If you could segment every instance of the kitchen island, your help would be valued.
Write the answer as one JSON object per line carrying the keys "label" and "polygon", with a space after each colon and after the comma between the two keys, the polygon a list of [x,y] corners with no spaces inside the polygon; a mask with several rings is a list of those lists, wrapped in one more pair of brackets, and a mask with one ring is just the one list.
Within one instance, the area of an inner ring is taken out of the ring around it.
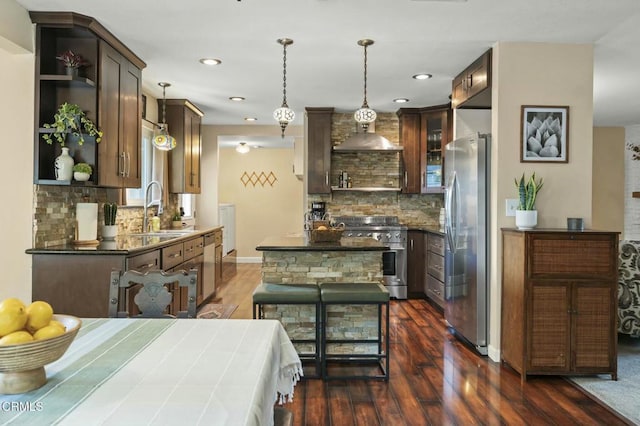
{"label": "kitchen island", "polygon": [[[374,239],[365,237],[343,237],[337,242],[312,243],[304,234],[297,236],[271,237],[264,240],[255,250],[262,251],[262,279],[263,283],[286,284],[360,283],[383,284],[382,252],[389,250],[388,246]],[[352,305],[347,304],[329,306],[326,328],[328,337],[332,339],[347,337],[351,339],[365,339],[376,338],[378,331],[378,315],[376,305]],[[316,314],[314,305],[293,305],[280,304],[263,306],[264,318],[280,320],[291,339],[313,339]],[[368,343],[343,343],[332,345],[331,353],[375,353],[378,349],[377,345]],[[299,354],[314,352],[313,343],[294,343]]]}

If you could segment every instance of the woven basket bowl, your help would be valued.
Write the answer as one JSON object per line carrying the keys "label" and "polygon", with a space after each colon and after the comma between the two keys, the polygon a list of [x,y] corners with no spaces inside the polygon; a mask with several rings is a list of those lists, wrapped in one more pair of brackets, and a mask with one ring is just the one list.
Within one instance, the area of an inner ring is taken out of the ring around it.
{"label": "woven basket bowl", "polygon": [[67,331],[62,335],[48,339],[12,345],[6,345],[0,346],[0,394],[24,393],[42,386],[46,381],[44,366],[60,358],[66,351],[77,334],[81,326],[81,320],[75,316],[56,314],[52,317],[63,324]]}
{"label": "woven basket bowl", "polygon": [[320,242],[338,242],[341,238],[343,233],[343,229],[335,229],[321,230],[315,229],[311,231],[310,237],[310,241],[315,243]]}

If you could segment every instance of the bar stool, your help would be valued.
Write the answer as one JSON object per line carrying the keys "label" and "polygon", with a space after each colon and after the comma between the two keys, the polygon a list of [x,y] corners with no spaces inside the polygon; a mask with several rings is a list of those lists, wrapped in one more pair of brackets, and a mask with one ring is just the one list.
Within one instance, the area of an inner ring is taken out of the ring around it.
{"label": "bar stool", "polygon": [[[321,283],[320,287],[322,315],[321,319],[322,331],[321,344],[322,376],[324,380],[331,379],[383,379],[388,382],[389,372],[389,292],[382,284],[372,283]],[[358,338],[354,339],[346,339],[328,338],[328,330],[329,326],[327,314],[327,308],[332,305],[377,305],[377,339]],[[327,364],[330,361],[337,363],[375,363],[380,370],[380,374],[373,374],[329,375]],[[373,343],[377,344],[377,353],[364,354],[360,353],[348,353],[332,354],[328,353],[328,345],[341,343]],[[383,335],[383,322],[385,323]],[[385,311],[383,316],[383,306]]]}
{"label": "bar stool", "polygon": [[[321,342],[320,337],[321,328],[320,313],[320,295],[318,286],[315,284],[284,284],[262,283],[256,287],[253,293],[253,318],[264,319],[264,305],[315,305],[315,322],[314,326],[315,330],[314,339],[296,339],[289,336],[292,343],[297,344],[312,343],[314,346],[314,353],[298,353],[302,362],[313,362],[315,370],[315,374],[305,374],[303,378],[319,378],[321,374],[320,353]],[[287,324],[282,323],[286,330]]]}

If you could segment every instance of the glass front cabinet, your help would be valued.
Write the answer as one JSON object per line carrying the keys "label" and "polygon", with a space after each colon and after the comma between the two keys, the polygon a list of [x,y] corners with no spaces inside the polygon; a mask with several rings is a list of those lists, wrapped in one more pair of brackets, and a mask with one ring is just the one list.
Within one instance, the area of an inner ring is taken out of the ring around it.
{"label": "glass front cabinet", "polygon": [[422,109],[421,114],[421,169],[422,173],[421,182],[421,193],[443,193],[445,184],[444,179],[444,163],[446,160],[443,154],[443,147],[452,139],[452,111],[448,105]]}

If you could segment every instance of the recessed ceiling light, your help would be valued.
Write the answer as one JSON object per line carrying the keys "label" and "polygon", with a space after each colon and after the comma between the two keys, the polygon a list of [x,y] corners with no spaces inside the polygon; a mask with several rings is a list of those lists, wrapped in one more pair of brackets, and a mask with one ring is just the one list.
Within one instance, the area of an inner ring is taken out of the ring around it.
{"label": "recessed ceiling light", "polygon": [[228,98],[231,100],[234,101],[244,101],[245,99],[244,97],[238,96],[233,96]]}
{"label": "recessed ceiling light", "polygon": [[257,121],[257,118],[253,117],[245,117],[244,120],[247,121],[254,122],[252,121]]}
{"label": "recessed ceiling light", "polygon": [[219,59],[215,58],[202,58],[198,61],[202,63],[202,64],[209,65],[218,65],[222,63],[223,62]]}
{"label": "recessed ceiling light", "polygon": [[411,77],[417,80],[424,80],[432,78],[432,75],[430,74],[425,73],[422,73],[414,75]]}
{"label": "recessed ceiling light", "polygon": [[409,102],[409,99],[407,98],[397,98],[393,100],[393,102],[398,103],[405,103]]}

